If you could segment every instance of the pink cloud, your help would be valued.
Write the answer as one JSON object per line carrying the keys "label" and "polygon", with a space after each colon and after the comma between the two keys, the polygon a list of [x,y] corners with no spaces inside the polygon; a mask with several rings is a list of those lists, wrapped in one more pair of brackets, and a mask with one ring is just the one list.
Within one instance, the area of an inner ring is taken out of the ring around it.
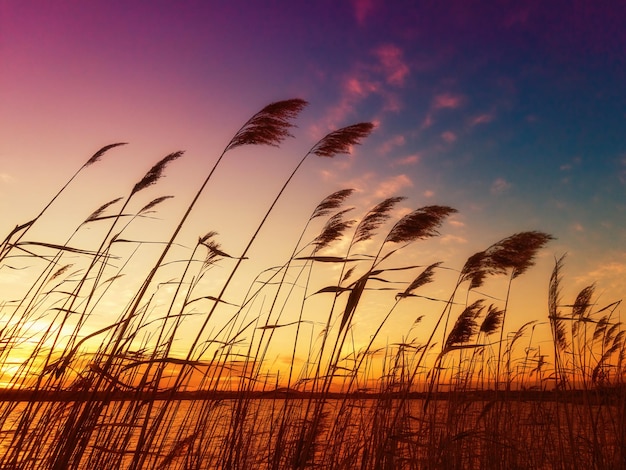
{"label": "pink cloud", "polygon": [[383,143],[378,149],[381,154],[386,155],[395,148],[403,146],[405,143],[406,138],[402,135],[395,135]]}
{"label": "pink cloud", "polygon": [[392,196],[397,195],[402,188],[414,186],[411,180],[406,174],[401,174],[396,176],[389,178],[381,182],[378,186],[375,192],[375,196],[379,198],[386,198]]}
{"label": "pink cloud", "polygon": [[463,101],[463,95],[456,95],[449,93],[444,93],[435,96],[433,102],[433,108],[438,109],[450,108],[452,109],[460,107]]}
{"label": "pink cloud", "polygon": [[434,122],[434,121],[431,114],[429,112],[426,117],[422,123],[421,128],[424,129],[431,127]]}
{"label": "pink cloud", "polygon": [[374,92],[378,91],[380,87],[374,82],[366,80],[361,79],[357,77],[349,77],[345,82],[344,87],[346,91],[350,94],[356,95],[360,97],[365,97]]}
{"label": "pink cloud", "polygon": [[420,155],[418,154],[413,154],[397,160],[393,162],[392,166],[401,166],[412,165],[418,163],[420,159]]}
{"label": "pink cloud", "polygon": [[482,114],[475,117],[471,120],[471,125],[474,126],[480,124],[488,123],[492,121],[495,117],[491,114],[489,114],[485,113],[487,114]]}
{"label": "pink cloud", "polygon": [[385,104],[383,110],[385,111],[396,112],[400,111],[403,107],[401,100],[396,94],[387,92],[384,95]]}
{"label": "pink cloud", "polygon": [[507,191],[511,187],[511,183],[507,181],[503,178],[497,178],[492,184],[491,189],[491,193],[494,195],[499,195]]}
{"label": "pink cloud", "polygon": [[374,8],[374,0],[354,0],[353,2],[355,15],[358,23],[362,26],[364,24],[366,19],[370,14]]}
{"label": "pink cloud", "polygon": [[388,44],[390,45],[384,45],[376,49],[374,52],[381,64],[386,78],[387,83],[397,86],[402,86],[409,72],[409,68],[403,60],[403,53],[401,49],[396,46]]}
{"label": "pink cloud", "polygon": [[435,195],[435,192],[431,190],[426,190],[425,192],[424,190],[423,196],[428,199],[432,199]]}
{"label": "pink cloud", "polygon": [[452,143],[456,141],[457,139],[457,135],[451,131],[446,131],[442,133],[441,136],[444,141],[448,143]]}

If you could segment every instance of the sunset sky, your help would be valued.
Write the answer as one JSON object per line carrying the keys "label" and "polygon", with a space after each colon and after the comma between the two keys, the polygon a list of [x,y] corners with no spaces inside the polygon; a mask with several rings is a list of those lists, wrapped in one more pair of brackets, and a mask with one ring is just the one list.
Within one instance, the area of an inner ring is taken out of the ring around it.
{"label": "sunset sky", "polygon": [[[33,237],[61,243],[98,206],[127,192],[156,161],[173,151],[186,150],[184,157],[170,164],[162,182],[147,196],[176,195],[164,204],[158,220],[136,238],[164,241],[228,140],[250,116],[270,102],[299,96],[310,103],[297,120],[294,136],[279,149],[265,147],[237,149],[229,155],[186,232],[189,247],[202,234],[215,229],[225,252],[239,253],[286,177],[309,148],[328,131],[361,121],[373,121],[376,131],[348,156],[308,160],[277,208],[250,262],[256,261],[256,272],[283,261],[314,206],[329,193],[346,187],[358,190],[349,201],[358,216],[385,197],[406,195],[397,215],[424,205],[445,204],[460,211],[445,222],[438,240],[406,249],[404,262],[424,264],[440,260],[458,270],[467,257],[506,236],[522,230],[542,230],[556,237],[540,254],[536,266],[512,293],[511,329],[533,318],[546,322],[548,281],[555,258],[567,253],[564,276],[564,303],[572,303],[579,289],[596,281],[599,306],[626,297],[626,3],[581,1],[439,2],[364,0],[342,1],[65,1],[7,0],[0,2],[0,229],[3,238],[11,228],[34,217],[71,175],[100,147],[117,141],[130,144],[113,150],[76,180]],[[407,330],[406,323],[384,334],[396,341]],[[486,293],[502,299],[501,287]],[[236,287],[227,298],[237,298]]]}

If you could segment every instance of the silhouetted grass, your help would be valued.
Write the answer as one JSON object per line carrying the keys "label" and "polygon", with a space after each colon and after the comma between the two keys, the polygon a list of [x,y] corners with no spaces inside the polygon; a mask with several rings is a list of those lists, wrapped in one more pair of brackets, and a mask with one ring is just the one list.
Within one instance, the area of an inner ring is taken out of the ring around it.
{"label": "silhouetted grass", "polygon": [[[337,190],[315,206],[296,240],[274,239],[272,243],[293,247],[287,257],[271,267],[257,266],[249,253],[305,161],[313,156],[329,158],[348,153],[374,130],[369,122],[334,130],[314,144],[293,169],[239,253],[229,253],[214,230],[204,233],[185,252],[181,234],[221,161],[235,148],[259,145],[277,146],[288,136],[306,102],[296,98],[270,104],[251,117],[231,139],[208,172],[166,241],[156,242],[158,251],[144,278],[128,280],[148,241],[135,240],[127,233],[141,231],[143,220],[173,197],[163,196],[141,203],[145,188],[157,185],[167,166],[184,154],[175,151],[159,161],[122,197],[98,206],[62,243],[27,238],[32,228],[81,172],[121,144],[107,145],[93,155],[34,218],[10,231],[0,246],[0,275],[17,268],[31,275],[18,299],[0,300],[0,368],[4,385],[0,393],[0,469],[145,469],[464,468],[623,468],[626,464],[626,388],[624,384],[624,333],[619,318],[620,301],[598,306],[593,285],[584,288],[570,304],[562,300],[564,258],[558,259],[547,283],[548,306],[514,332],[506,324],[513,281],[527,272],[552,236],[535,230],[514,234],[469,257],[462,267],[443,261],[407,264],[414,243],[437,237],[456,209],[432,204],[395,216],[405,198],[396,196],[380,201],[359,218],[357,209],[345,206],[354,190]],[[403,309],[420,308],[398,338],[383,337],[383,331]],[[437,298],[428,289],[443,271],[459,271],[447,298]],[[508,279],[501,300],[486,298],[478,290],[493,275]],[[257,267],[258,274],[245,293],[235,293],[232,284],[244,267]],[[387,302],[372,324],[359,324],[373,297]],[[552,346],[536,344],[533,334],[539,322],[548,322],[552,333]],[[77,242],[88,228],[95,235],[86,247]],[[356,339],[356,325],[370,333],[363,342]],[[273,364],[277,350],[284,361],[279,373]],[[119,291],[133,290],[120,301]]]}

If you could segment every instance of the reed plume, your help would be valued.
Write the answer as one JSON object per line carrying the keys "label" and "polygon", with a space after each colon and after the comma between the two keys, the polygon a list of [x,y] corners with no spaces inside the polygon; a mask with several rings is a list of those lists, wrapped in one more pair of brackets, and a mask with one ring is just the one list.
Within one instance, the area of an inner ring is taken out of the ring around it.
{"label": "reed plume", "polygon": [[140,191],[156,183],[161,178],[166,167],[169,163],[181,157],[185,153],[182,151],[177,151],[168,155],[155,164],[134,187],[131,192],[131,196]]}
{"label": "reed plume", "polygon": [[308,103],[304,100],[296,98],[282,101],[274,102],[266,106],[248,120],[240,130],[235,135],[226,147],[225,152],[244,145],[264,145],[277,146],[288,137],[293,137],[289,131],[294,125],[291,121],[296,118],[301,111],[305,108]]}
{"label": "reed plume", "polygon": [[85,168],[99,161],[105,153],[114,148],[123,145],[128,145],[124,142],[118,142],[120,143],[115,143],[107,145],[103,147],[93,154],[81,168]]}
{"label": "reed plume", "polygon": [[487,313],[481,324],[479,331],[485,335],[488,336],[494,333],[501,327],[503,319],[504,311],[491,304],[488,308]]}
{"label": "reed plume", "polygon": [[444,350],[450,350],[453,346],[466,343],[476,334],[479,328],[476,320],[480,315],[484,309],[483,303],[484,299],[480,299],[466,307],[456,320],[455,324],[449,334],[445,344]]}
{"label": "reed plume", "polygon": [[352,227],[356,222],[356,220],[344,220],[343,216],[352,210],[350,207],[349,209],[345,209],[332,216],[325,224],[320,234],[316,237],[312,243],[316,246],[316,251],[320,250],[327,246],[344,235],[345,231]]}
{"label": "reed plume", "polygon": [[394,196],[386,199],[378,204],[369,211],[358,224],[353,239],[352,244],[371,239],[377,229],[390,218],[389,212],[394,208],[396,204],[406,199],[405,197]]}
{"label": "reed plume", "polygon": [[90,222],[97,221],[107,208],[123,199],[122,197],[118,197],[118,198],[112,200],[102,205],[88,216],[83,223],[84,224]]}
{"label": "reed plume", "polygon": [[350,153],[353,146],[358,144],[370,134],[374,127],[372,123],[368,122],[363,122],[336,130],[328,134],[315,145],[309,152],[321,157],[326,157],[331,158],[337,155]]}
{"label": "reed plume", "polygon": [[354,189],[343,189],[333,193],[326,197],[320,202],[311,215],[310,220],[328,215],[332,211],[336,209],[341,206],[346,199],[354,193]]}
{"label": "reed plume", "polygon": [[394,226],[386,237],[386,241],[394,243],[406,243],[416,240],[434,237],[439,235],[438,229],[441,225],[446,217],[458,211],[456,209],[446,206],[432,205],[434,206],[427,206],[417,209],[401,218]]}
{"label": "reed plume", "polygon": [[559,309],[561,302],[561,294],[562,272],[565,255],[556,260],[551,276],[549,286],[548,308],[550,324],[552,328],[553,338],[555,346],[558,350],[566,350],[567,344],[566,331],[562,315]]}
{"label": "reed plume", "polygon": [[414,297],[415,295],[413,292],[417,289],[433,281],[434,275],[434,270],[441,265],[441,262],[437,262],[430,265],[421,272],[409,285],[405,290],[401,293],[396,294],[396,300],[408,297]]}

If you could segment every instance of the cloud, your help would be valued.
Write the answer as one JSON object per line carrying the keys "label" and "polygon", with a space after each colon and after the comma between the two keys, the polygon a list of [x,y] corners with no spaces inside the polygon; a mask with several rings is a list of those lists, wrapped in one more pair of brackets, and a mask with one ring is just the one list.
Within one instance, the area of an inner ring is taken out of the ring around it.
{"label": "cloud", "polygon": [[345,82],[344,87],[349,96],[351,95],[364,98],[375,92],[379,90],[379,85],[375,82],[366,80],[362,78],[356,76],[352,76],[347,78]]}
{"label": "cloud", "polygon": [[378,149],[381,154],[386,155],[390,153],[394,148],[403,146],[406,141],[405,137],[402,135],[395,135],[383,143]]}
{"label": "cloud", "polygon": [[492,183],[490,191],[494,195],[498,195],[502,194],[510,189],[511,185],[512,184],[503,178],[498,178]]}
{"label": "cloud", "polygon": [[419,161],[421,157],[419,154],[414,154],[395,160],[392,164],[393,167],[400,166],[413,165],[419,162]]}
{"label": "cloud", "polygon": [[447,235],[443,235],[440,239],[442,244],[465,244],[467,243],[467,239],[463,237],[449,234],[445,234]]}
{"label": "cloud", "polygon": [[457,95],[449,93],[444,93],[435,96],[433,100],[433,105],[434,109],[444,109],[446,108],[453,109],[457,108],[461,106],[464,100],[463,95]]}
{"label": "cloud", "polygon": [[431,114],[429,112],[422,123],[421,128],[424,129],[431,127],[434,122],[434,121]]}
{"label": "cloud", "polygon": [[617,261],[611,261],[597,268],[589,273],[589,277],[596,279],[623,279],[624,275],[626,275],[626,263]]}
{"label": "cloud", "polygon": [[0,173],[0,182],[8,182],[12,180],[13,179],[12,176],[6,173]]}
{"label": "cloud", "polygon": [[423,196],[428,199],[430,199],[434,197],[435,196],[435,192],[431,190],[426,190],[423,192]]}
{"label": "cloud", "polygon": [[342,82],[341,98],[337,104],[329,110],[325,120],[327,130],[322,133],[323,135],[330,130],[333,130],[344,125],[347,117],[354,113],[356,106],[370,95],[380,90],[380,84],[365,77],[363,73],[355,72],[345,77]]}
{"label": "cloud", "polygon": [[581,223],[577,222],[570,227],[576,232],[583,232],[585,231],[584,227]]}
{"label": "cloud", "polygon": [[465,227],[465,223],[456,219],[449,219],[448,222],[451,225],[455,227],[459,227],[460,228]]}
{"label": "cloud", "polygon": [[352,65],[346,73],[339,78],[340,98],[335,106],[330,109],[325,120],[330,130],[345,124],[346,118],[350,115],[355,113],[357,106],[372,95],[379,95],[382,99],[382,112],[398,112],[403,106],[403,102],[394,87],[402,86],[409,72],[409,68],[403,60],[403,51],[395,45],[388,44],[372,49],[369,62],[358,62]]}
{"label": "cloud", "polygon": [[457,139],[457,135],[451,131],[446,131],[442,133],[441,136],[444,141],[448,143],[452,143],[456,141]]}
{"label": "cloud", "polygon": [[366,18],[370,15],[374,8],[374,0],[353,0],[354,11],[357,22],[362,26],[365,22]]}
{"label": "cloud", "polygon": [[580,165],[582,161],[581,157],[579,156],[575,156],[577,157],[572,158],[570,162],[560,165],[559,170],[562,171],[569,171],[573,169],[575,167]]}
{"label": "cloud", "polygon": [[486,113],[474,117],[471,121],[471,125],[474,126],[481,124],[487,123],[491,122],[494,118],[494,116],[495,115]]}
{"label": "cloud", "polygon": [[394,45],[388,44],[379,47],[374,52],[375,56],[379,59],[387,83],[396,86],[400,86],[404,85],[405,79],[409,73],[409,68],[403,60],[403,53],[401,49]]}
{"label": "cloud", "polygon": [[602,297],[608,301],[606,303],[623,298],[624,288],[623,280],[626,275],[626,255],[622,253],[609,253],[607,258],[600,260],[598,264],[586,274],[577,276],[576,281],[587,285],[591,283],[596,283],[603,289]]}
{"label": "cloud", "polygon": [[377,187],[374,193],[376,197],[381,198],[385,198],[393,196],[398,194],[399,190],[404,188],[414,186],[411,180],[406,174],[401,174],[396,176],[389,178],[381,182]]}

